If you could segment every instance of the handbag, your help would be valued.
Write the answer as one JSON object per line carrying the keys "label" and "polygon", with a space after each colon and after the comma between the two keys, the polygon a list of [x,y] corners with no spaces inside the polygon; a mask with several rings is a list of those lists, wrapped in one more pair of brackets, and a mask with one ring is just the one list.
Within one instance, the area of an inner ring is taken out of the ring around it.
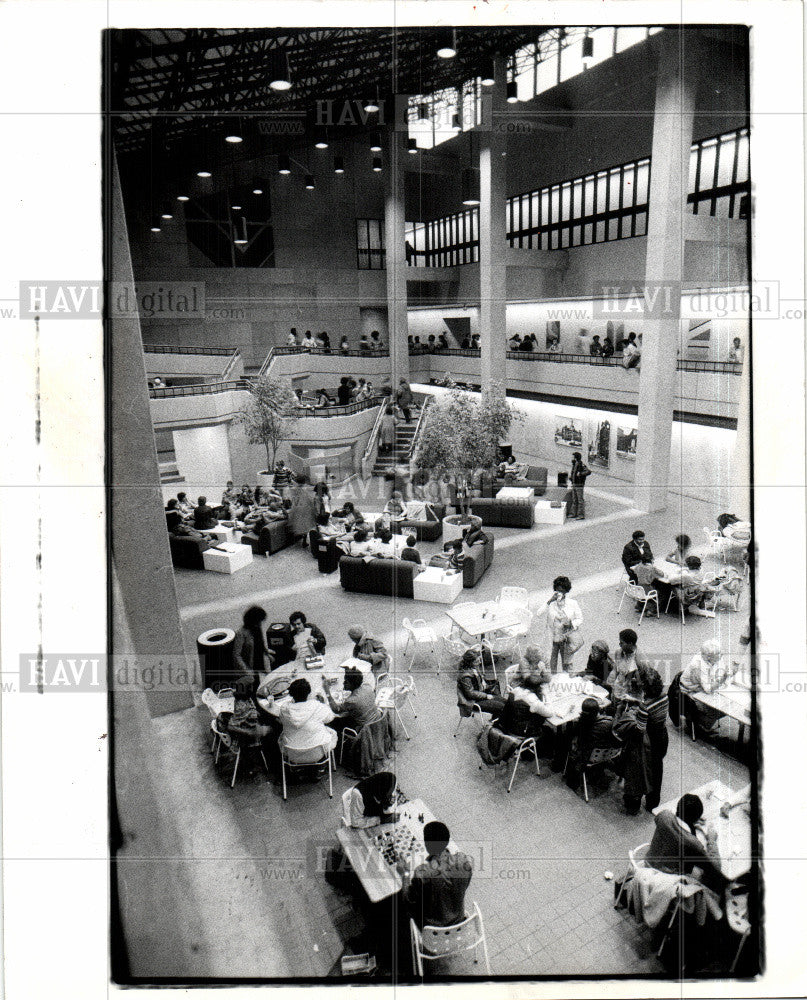
{"label": "handbag", "polygon": [[579,629],[575,628],[566,633],[564,640],[564,647],[567,654],[572,655],[578,651],[583,646],[583,639]]}

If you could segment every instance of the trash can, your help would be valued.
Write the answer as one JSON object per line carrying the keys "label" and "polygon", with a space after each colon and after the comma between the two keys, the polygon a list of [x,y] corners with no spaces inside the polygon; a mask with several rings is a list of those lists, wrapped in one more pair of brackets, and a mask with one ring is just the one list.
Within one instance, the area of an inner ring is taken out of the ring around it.
{"label": "trash can", "polygon": [[570,475],[566,472],[558,472],[557,477],[557,486],[559,487],[566,488],[568,485],[568,476]]}
{"label": "trash can", "polygon": [[320,539],[315,542],[315,553],[318,563],[319,572],[323,574],[329,574],[334,572],[338,566],[340,555],[340,551],[337,547],[334,539]]}
{"label": "trash can", "polygon": [[291,625],[287,622],[275,622],[268,627],[266,635],[268,649],[274,654],[273,667],[278,667],[294,659],[295,655],[293,643]]}
{"label": "trash can", "polygon": [[209,629],[197,637],[197,650],[201,667],[204,686],[211,688],[215,691],[222,687],[231,686],[237,678],[233,663],[233,653],[235,634],[230,628],[221,627]]}
{"label": "trash can", "polygon": [[513,455],[513,447],[511,442],[501,442],[498,447],[499,449],[499,460],[501,463]]}

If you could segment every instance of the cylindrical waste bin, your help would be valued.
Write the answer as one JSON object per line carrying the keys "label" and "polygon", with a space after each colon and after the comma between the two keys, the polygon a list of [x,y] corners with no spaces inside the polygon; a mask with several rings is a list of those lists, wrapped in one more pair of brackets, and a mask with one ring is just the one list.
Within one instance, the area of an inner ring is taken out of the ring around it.
{"label": "cylindrical waste bin", "polygon": [[199,657],[204,685],[216,691],[221,687],[230,686],[237,679],[233,664],[233,653],[235,634],[233,630],[223,627],[208,629],[197,638],[197,652]]}
{"label": "cylindrical waste bin", "polygon": [[513,453],[513,447],[511,442],[500,442],[498,447],[499,449],[499,461],[502,462],[509,458]]}
{"label": "cylindrical waste bin", "polygon": [[323,574],[328,574],[334,572],[337,568],[341,553],[336,544],[334,539],[320,539],[315,542],[315,553],[318,563],[319,572]]}
{"label": "cylindrical waste bin", "polygon": [[568,486],[568,472],[558,472],[557,477],[557,485],[564,488]]}
{"label": "cylindrical waste bin", "polygon": [[266,635],[268,649],[274,654],[273,667],[278,667],[294,659],[295,655],[293,643],[291,625],[287,622],[275,622],[268,627]]}

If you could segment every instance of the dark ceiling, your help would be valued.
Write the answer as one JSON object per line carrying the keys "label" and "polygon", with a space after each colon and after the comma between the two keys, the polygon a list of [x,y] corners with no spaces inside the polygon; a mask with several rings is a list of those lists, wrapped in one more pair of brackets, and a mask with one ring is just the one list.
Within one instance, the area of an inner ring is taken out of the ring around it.
{"label": "dark ceiling", "polygon": [[[321,28],[266,30],[179,29],[109,30],[106,40],[107,68],[106,107],[119,157],[146,149],[168,151],[173,144],[204,137],[223,128],[222,116],[244,115],[241,125],[248,130],[257,117],[304,112],[313,121],[318,100],[361,101],[376,94],[390,103],[392,94],[430,93],[444,87],[455,87],[478,74],[493,52],[507,56],[526,44],[560,29],[535,26],[497,28],[456,28],[457,57],[443,60],[436,55],[440,30],[427,28]],[[287,52],[293,87],[283,93],[269,89],[272,63],[279,50]]]}

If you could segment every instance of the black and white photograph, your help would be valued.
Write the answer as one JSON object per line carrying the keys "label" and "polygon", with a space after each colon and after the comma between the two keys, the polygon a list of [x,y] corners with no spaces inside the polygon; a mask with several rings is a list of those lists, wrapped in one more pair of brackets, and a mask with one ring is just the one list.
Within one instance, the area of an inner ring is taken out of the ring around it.
{"label": "black and white photograph", "polygon": [[[784,223],[774,192],[789,183],[796,244],[804,195],[798,155],[800,56],[789,37],[780,106],[771,76],[778,39],[803,23],[788,4],[718,3],[707,12],[657,5],[444,4],[216,5],[60,5],[51,22],[19,15],[54,75],[26,95],[5,87],[10,149],[27,151],[30,176],[59,231],[85,205],[58,261],[40,212],[29,218],[40,264],[22,241],[0,304],[12,303],[8,358],[30,370],[5,401],[16,448],[1,547],[30,573],[31,593],[3,566],[4,942],[16,951],[34,898],[53,899],[41,931],[55,955],[8,974],[8,996],[95,997],[152,988],[453,988],[489,996],[798,996],[806,975],[795,936],[807,872],[796,814],[803,796],[793,762],[804,738],[804,556],[803,281],[769,251]],[[70,9],[76,21],[63,36],[92,40],[74,66],[84,97],[61,95],[57,34]],[[34,741],[25,781],[7,771],[11,743],[22,763]],[[72,966],[87,947],[86,988],[74,987]],[[84,924],[82,945],[62,900],[69,895]],[[795,561],[783,572],[782,525]]]}

